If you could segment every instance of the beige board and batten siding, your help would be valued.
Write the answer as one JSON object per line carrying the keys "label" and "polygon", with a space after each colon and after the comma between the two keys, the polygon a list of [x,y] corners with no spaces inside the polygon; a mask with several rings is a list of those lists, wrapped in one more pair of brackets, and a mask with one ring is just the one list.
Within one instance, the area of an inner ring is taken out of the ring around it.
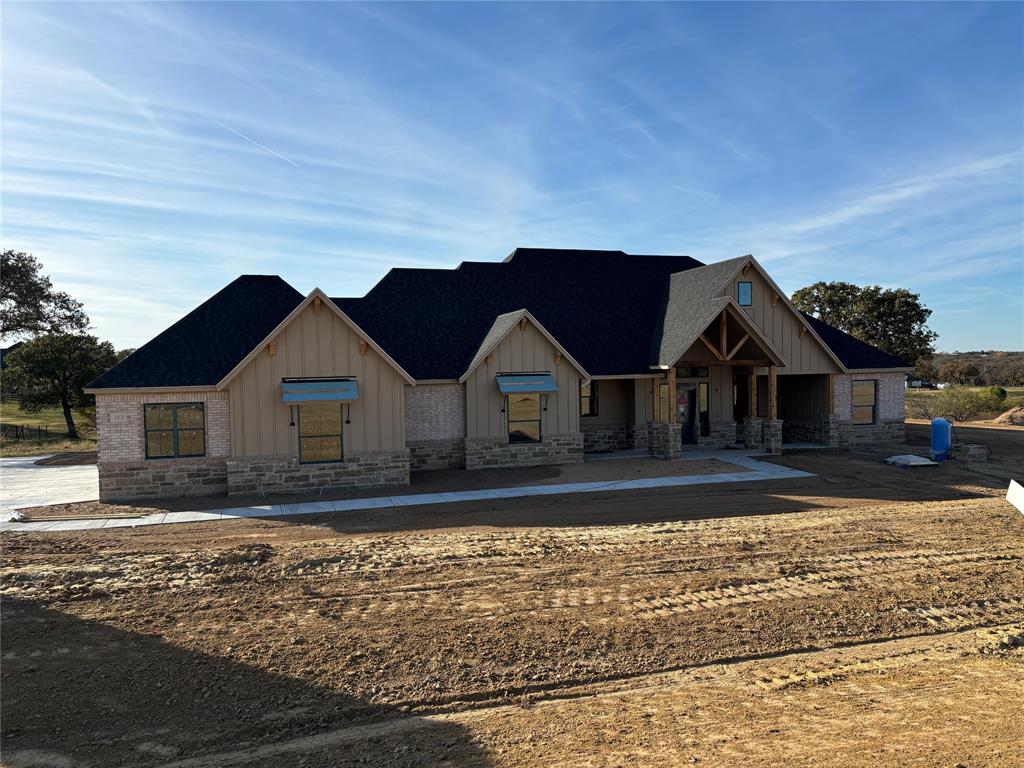
{"label": "beige board and batten siding", "polygon": [[346,454],[403,448],[405,442],[403,389],[406,383],[392,365],[367,344],[364,354],[360,354],[360,336],[334,312],[324,306],[318,315],[311,303],[283,329],[271,343],[275,345],[275,355],[265,348],[229,382],[232,432],[232,456],[294,456],[297,452],[297,426],[291,426],[290,407],[282,401],[281,379],[295,377],[356,377],[359,388],[359,399],[349,405],[349,423],[344,425],[344,450]]}
{"label": "beige board and batten siding", "polygon": [[836,363],[809,331],[801,339],[800,332],[804,326],[780,295],[774,306],[772,301],[775,290],[753,266],[745,276],[740,271],[726,288],[727,294],[738,301],[738,283],[749,281],[752,285],[752,306],[740,307],[781,352],[790,365],[779,369],[779,374],[820,373],[836,373],[840,370]]}
{"label": "beige board and batten siding", "polygon": [[612,379],[607,379],[594,382],[598,388],[598,415],[581,417],[581,425],[601,425],[624,424],[630,421],[630,394],[633,384],[632,380]]}
{"label": "beige board and batten siding", "polygon": [[485,360],[478,364],[466,379],[466,437],[508,437],[507,414],[503,413],[504,397],[498,389],[495,378],[498,373],[512,373],[549,371],[555,376],[559,391],[548,396],[546,412],[542,410],[542,435],[577,433],[580,427],[578,392],[581,375],[564,357],[556,364],[557,350],[532,323],[527,323],[524,330],[516,324],[492,351],[490,364]]}

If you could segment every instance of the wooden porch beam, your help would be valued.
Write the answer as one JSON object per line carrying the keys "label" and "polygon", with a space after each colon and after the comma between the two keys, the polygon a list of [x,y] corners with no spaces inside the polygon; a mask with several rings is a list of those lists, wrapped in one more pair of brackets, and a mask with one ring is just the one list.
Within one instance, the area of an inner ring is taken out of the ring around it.
{"label": "wooden porch beam", "polygon": [[725,359],[723,356],[710,340],[702,333],[699,338],[712,353],[714,355],[715,359],[721,361]]}
{"label": "wooden porch beam", "polygon": [[769,368],[769,386],[768,393],[769,401],[768,405],[769,407],[768,411],[770,420],[777,420],[778,416],[777,405],[777,367],[772,364]]}
{"label": "wooden porch beam", "polygon": [[720,352],[719,359],[725,359],[727,350],[727,318],[725,310],[723,310],[720,316]]}
{"label": "wooden porch beam", "polygon": [[676,423],[677,418],[676,395],[676,369],[673,367],[668,370],[668,378],[667,382],[668,388],[668,412],[666,421],[669,423]]}
{"label": "wooden porch beam", "polygon": [[758,415],[757,378],[757,377],[753,370],[749,373],[748,392],[748,413],[751,418],[756,418]]}
{"label": "wooden porch beam", "polygon": [[725,360],[731,360],[747,340],[750,338],[749,333],[745,333],[742,337],[733,348],[726,356]]}
{"label": "wooden porch beam", "polygon": [[828,374],[826,378],[827,390],[827,395],[828,409],[827,413],[830,417],[835,415],[835,399],[834,374]]}

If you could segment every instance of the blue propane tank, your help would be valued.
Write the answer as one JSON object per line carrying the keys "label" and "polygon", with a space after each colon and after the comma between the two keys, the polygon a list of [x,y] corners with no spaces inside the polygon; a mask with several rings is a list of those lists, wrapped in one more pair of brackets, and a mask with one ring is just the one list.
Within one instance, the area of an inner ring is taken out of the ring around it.
{"label": "blue propane tank", "polygon": [[946,460],[950,458],[952,423],[944,418],[939,417],[933,419],[931,423],[931,458],[934,460]]}

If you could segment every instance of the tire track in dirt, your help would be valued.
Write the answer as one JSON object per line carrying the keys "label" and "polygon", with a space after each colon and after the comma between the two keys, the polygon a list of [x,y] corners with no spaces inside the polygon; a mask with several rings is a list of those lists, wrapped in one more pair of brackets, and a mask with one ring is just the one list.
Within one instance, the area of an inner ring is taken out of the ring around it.
{"label": "tire track in dirt", "polygon": [[495,716],[515,716],[526,703],[537,707],[556,706],[575,701],[671,694],[684,686],[739,687],[759,696],[771,696],[794,686],[827,685],[863,675],[879,676],[916,665],[954,663],[961,657],[986,653],[990,634],[1013,638],[1014,646],[1024,642],[1024,625],[1010,624],[979,631],[959,631],[857,642],[824,649],[796,650],[756,657],[729,659],[616,678],[524,688],[513,692],[526,697],[510,704],[506,695],[440,704],[435,702],[406,702],[417,714],[366,724],[356,724],[274,743],[190,757],[162,764],[156,768],[222,768],[255,764],[277,756],[296,755],[378,739],[387,736],[405,738],[441,723],[473,724]]}
{"label": "tire track in dirt", "polygon": [[[467,614],[481,613],[491,617],[565,610],[601,605],[621,605],[624,611],[640,619],[652,619],[677,614],[786,599],[814,598],[849,589],[855,584],[883,587],[891,586],[891,576],[896,573],[1013,562],[1024,559],[1019,550],[953,552],[911,550],[907,551],[871,551],[828,557],[805,559],[789,566],[803,572],[778,578],[743,581],[703,590],[676,590],[665,593],[641,594],[648,590],[656,590],[660,582],[653,579],[631,580],[608,586],[578,587],[549,587],[540,591],[532,584],[517,588],[506,583],[498,590],[489,589],[485,598],[472,588],[460,594],[452,589],[455,584],[439,585],[437,590],[394,590],[362,596],[346,596],[351,602],[342,610],[346,615],[361,616],[370,614],[454,607]],[[536,571],[527,578],[541,575]]]}
{"label": "tire track in dirt", "polygon": [[881,587],[890,586],[892,574],[925,569],[938,569],[951,566],[981,565],[986,563],[1018,561],[1024,558],[1017,550],[951,553],[913,551],[907,552],[884,552],[811,559],[823,570],[811,570],[797,575],[768,580],[760,580],[693,592],[687,591],[645,597],[633,603],[639,618],[649,618],[679,613],[790,598],[819,597],[835,591],[847,589],[854,582]]}

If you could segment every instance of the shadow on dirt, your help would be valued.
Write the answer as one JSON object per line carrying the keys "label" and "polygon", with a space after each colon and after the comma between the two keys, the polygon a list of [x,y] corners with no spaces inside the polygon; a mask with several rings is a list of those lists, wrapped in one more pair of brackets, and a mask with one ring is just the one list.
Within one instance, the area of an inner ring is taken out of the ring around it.
{"label": "shadow on dirt", "polygon": [[[160,766],[178,764],[214,768],[222,765],[313,766],[386,765],[390,766],[491,765],[489,760],[461,725],[400,715],[395,707],[376,705],[302,679],[287,677],[232,659],[225,640],[224,658],[179,647],[154,636],[133,633],[40,606],[36,602],[7,598],[3,606],[3,764],[15,768],[96,765]],[[273,668],[273,649],[268,645],[263,663]],[[243,618],[251,607],[239,607],[238,616]]]}

